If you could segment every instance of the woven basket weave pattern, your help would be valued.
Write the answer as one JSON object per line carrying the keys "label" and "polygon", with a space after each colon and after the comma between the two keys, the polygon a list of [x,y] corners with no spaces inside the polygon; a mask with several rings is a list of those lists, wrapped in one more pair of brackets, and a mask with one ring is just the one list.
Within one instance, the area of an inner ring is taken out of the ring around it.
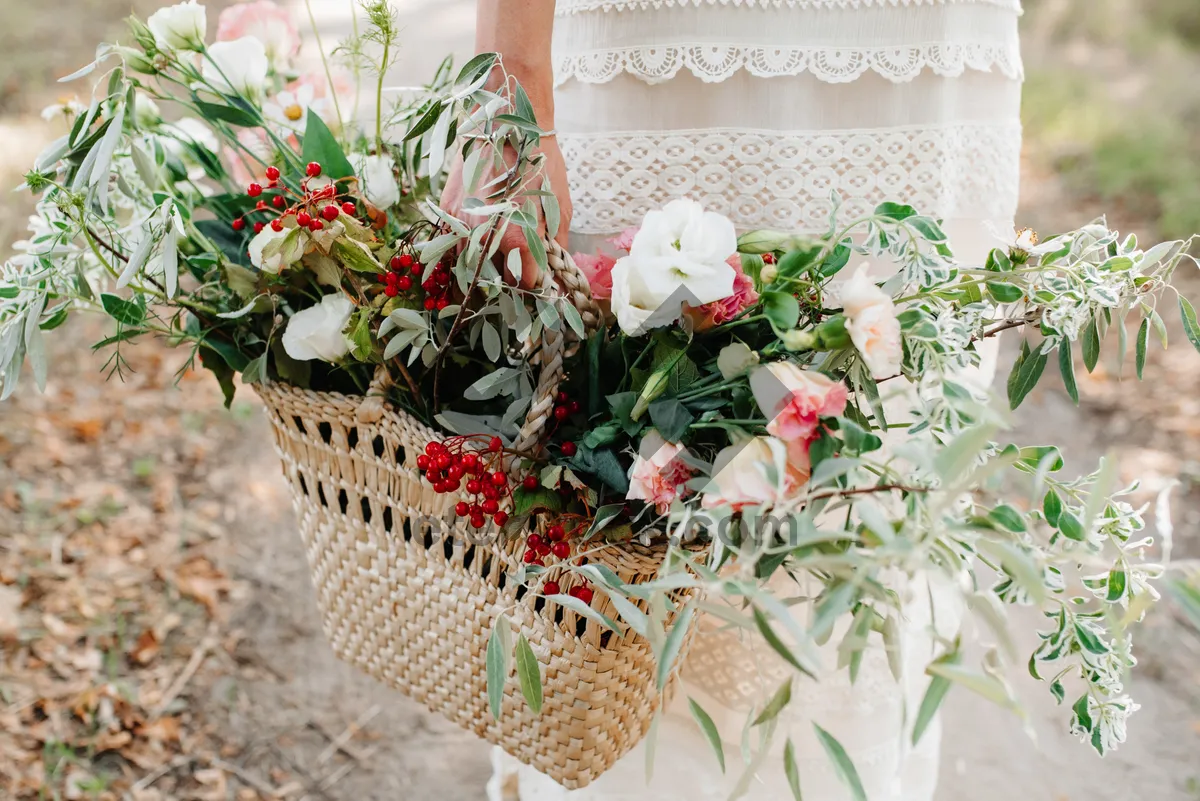
{"label": "woven basket weave pattern", "polygon": [[[416,470],[416,458],[435,433],[405,413],[387,408],[377,422],[365,423],[355,417],[362,399],[271,384],[259,385],[293,497],[327,637],[339,657],[489,741],[571,789],[588,785],[644,736],[662,699],[656,685],[656,662],[646,640],[631,633],[622,639],[587,619],[514,585],[509,578],[519,564],[523,542],[488,542],[456,523],[451,509],[458,497],[435,494]],[[511,675],[499,720],[493,719],[487,704],[485,651],[495,620],[504,611],[529,641],[543,668],[544,704],[541,714],[533,715]],[[628,583],[654,578],[661,560],[649,549],[623,547],[604,550],[590,560],[607,566]],[[592,607],[615,618],[607,596],[597,592]],[[574,579],[552,570],[546,574],[568,590]]]}

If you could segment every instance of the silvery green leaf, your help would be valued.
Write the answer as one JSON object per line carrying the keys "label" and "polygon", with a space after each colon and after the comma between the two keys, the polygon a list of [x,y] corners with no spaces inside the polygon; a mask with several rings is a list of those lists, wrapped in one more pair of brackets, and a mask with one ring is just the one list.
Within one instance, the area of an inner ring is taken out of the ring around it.
{"label": "silvery green leaf", "polygon": [[514,248],[508,252],[506,259],[506,268],[513,279],[518,281],[522,278],[523,272],[523,264],[521,251],[517,248]]}
{"label": "silvery green leaf", "polygon": [[553,304],[547,303],[539,298],[536,303],[538,310],[539,318],[544,326],[551,330],[558,330],[559,319],[559,315],[557,310]]}
{"label": "silvery green leaf", "polygon": [[561,220],[560,209],[557,197],[552,194],[549,177],[543,179],[542,188],[548,193],[542,196],[541,201],[548,239],[553,240],[557,237]]}
{"label": "silvery green leaf", "polygon": [[398,308],[391,312],[388,319],[393,321],[395,325],[405,328],[412,328],[424,331],[427,327],[427,322],[423,315],[413,309],[403,308]]}
{"label": "silvery green leaf", "polygon": [[423,363],[426,367],[432,367],[436,361],[438,350],[432,343],[426,343],[419,352]]}
{"label": "silvery green leaf", "polygon": [[443,234],[424,242],[418,243],[414,246],[420,257],[421,262],[430,267],[421,280],[425,280],[435,267],[436,263],[443,255],[460,241],[461,237],[454,234]]}
{"label": "silvery green leaf", "polygon": [[613,632],[618,634],[622,633],[620,627],[609,617],[600,613],[579,599],[564,593],[547,596],[547,601],[552,601],[570,609],[583,616],[598,623]]}
{"label": "silvery green leaf", "polygon": [[472,149],[465,159],[462,173],[465,190],[468,194],[474,194],[477,190],[477,184],[480,176],[482,163],[481,160],[482,147],[477,147]]}
{"label": "silvery green leaf", "polygon": [[676,618],[673,627],[665,639],[661,653],[658,657],[657,678],[657,685],[660,690],[665,688],[674,666],[675,661],[683,644],[683,640],[689,629],[696,608],[691,604],[687,604]]}
{"label": "silvery green leaf", "polygon": [[813,726],[819,740],[833,764],[839,776],[850,790],[854,801],[867,801],[866,793],[855,767],[852,761],[842,745],[829,733],[814,723]]}
{"label": "silvery green leaf", "polygon": [[534,714],[540,714],[543,701],[543,691],[539,664],[524,634],[519,635],[516,650],[516,658],[518,677],[522,692],[526,700]]}
{"label": "silvery green leaf", "polygon": [[101,63],[113,55],[113,49],[111,45],[107,44],[102,44],[98,46],[95,59],[90,63],[71,73],[59,79],[59,83],[69,82],[92,73],[97,67]]}
{"label": "silvery green leaf", "polygon": [[1008,707],[1012,706],[1008,691],[1000,681],[992,676],[965,668],[959,665],[946,662],[936,662],[928,666],[927,671],[931,676],[938,676],[960,685],[1001,706]]}
{"label": "silvery green leaf", "polygon": [[504,695],[504,689],[511,667],[512,644],[511,639],[511,625],[506,615],[500,614],[496,621],[489,639],[486,654],[487,690],[490,709],[494,719],[499,719]]}
{"label": "silvery green leaf", "polygon": [[[912,743],[915,747],[931,722],[950,688],[950,680],[941,676],[931,674],[931,680],[920,705],[911,738]],[[956,652],[942,657],[938,661],[944,663],[955,663],[959,658]]]}
{"label": "silvery green leaf", "polygon": [[561,298],[560,303],[561,308],[560,312],[572,329],[580,339],[586,338],[586,332],[582,318],[580,314],[573,304],[567,298]]}
{"label": "silvery green leaf", "polygon": [[40,172],[47,170],[55,165],[67,152],[70,148],[69,135],[64,135],[54,141],[41,151],[34,162],[35,170]]}
{"label": "silvery green leaf", "polygon": [[139,177],[152,192],[159,188],[159,170],[153,159],[137,142],[131,144],[131,157]]}
{"label": "silvery green leaf", "polygon": [[172,298],[177,293],[179,273],[178,268],[178,251],[177,246],[178,228],[173,224],[168,224],[163,240],[161,257],[164,274],[167,297]]}
{"label": "silvery green leaf", "polygon": [[469,400],[485,400],[500,394],[505,385],[518,376],[518,371],[510,367],[501,367],[496,370],[481,377],[465,391],[464,396]]}
{"label": "silvery green leaf", "polygon": [[470,204],[473,198],[469,198],[463,203],[462,213],[465,215],[490,217],[505,213],[512,211],[515,207],[511,202],[505,201],[493,204],[484,204],[477,201]]}
{"label": "silvery green leaf", "polygon": [[429,141],[428,164],[429,174],[432,180],[441,173],[444,165],[445,150],[450,126],[454,114],[452,105],[447,105],[439,117],[433,128]]}
{"label": "silvery green leaf", "polygon": [[718,760],[722,773],[725,773],[725,759],[722,739],[713,720],[708,714],[696,701],[689,697],[689,709],[709,744],[712,748]]}
{"label": "silvery green leaf", "polygon": [[118,108],[113,120],[96,148],[98,154],[89,179],[89,185],[97,187],[97,202],[103,210],[108,208],[108,187],[113,155],[120,140],[125,116],[125,107],[122,103]]}
{"label": "silvery green leaf", "polygon": [[494,362],[499,360],[501,353],[501,344],[500,337],[495,327],[489,323],[485,322],[482,328],[482,339],[483,349],[488,360]]}
{"label": "silvery green leaf", "polygon": [[116,283],[117,288],[125,288],[144,265],[155,243],[152,233],[146,229],[142,229],[142,238],[139,244],[130,257]]}
{"label": "silvery green leaf", "polygon": [[[431,201],[426,201],[426,206],[431,216],[444,222],[450,227],[453,233],[459,237],[467,237],[470,233],[470,228],[455,216],[450,214]],[[464,207],[472,199],[468,198],[464,203]]]}
{"label": "silvery green leaf", "polygon": [[790,703],[792,695],[792,687],[793,679],[790,675],[777,690],[751,725],[758,726],[776,718],[781,711]]}
{"label": "silvery green leaf", "polygon": [[405,329],[395,334],[388,342],[385,348],[383,356],[384,360],[390,360],[402,352],[404,348],[411,344],[424,333],[420,330],[414,329]]}
{"label": "silvery green leaf", "polygon": [[71,186],[72,190],[77,192],[82,190],[87,183],[96,163],[99,152],[99,145],[93,145],[84,159],[81,165],[73,178]]}
{"label": "silvery green leaf", "polygon": [[785,774],[792,792],[794,801],[803,801],[802,796],[799,776],[799,772],[796,760],[794,745],[789,737],[785,744],[783,757]]}
{"label": "silvery green leaf", "polygon": [[47,362],[43,332],[35,325],[26,340],[27,356],[33,372],[35,383],[39,390],[44,392],[47,380]]}
{"label": "silvery green leaf", "polygon": [[269,299],[267,295],[258,295],[251,299],[246,305],[235,311],[219,313],[216,316],[223,319],[238,319],[247,315],[256,310],[256,308],[262,308],[261,301]]}

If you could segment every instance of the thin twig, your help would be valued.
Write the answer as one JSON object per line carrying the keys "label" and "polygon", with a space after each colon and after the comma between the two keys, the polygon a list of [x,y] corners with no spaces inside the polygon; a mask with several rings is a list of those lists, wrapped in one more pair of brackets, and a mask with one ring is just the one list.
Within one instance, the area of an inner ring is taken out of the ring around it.
{"label": "thin twig", "polygon": [[103,239],[89,226],[85,226],[88,233],[99,245],[123,262],[128,263],[129,258],[122,253],[112,245]]}
{"label": "thin twig", "polygon": [[354,735],[361,731],[365,725],[382,711],[380,706],[374,704],[353,722],[347,726],[343,732],[331,741],[330,745],[317,757],[317,764],[325,764],[337,751],[342,751],[356,760],[360,760],[362,755],[346,748],[346,745]]}
{"label": "thin twig", "polygon": [[210,651],[216,644],[216,623],[211,623],[205,637],[197,648],[192,654],[184,669],[172,684],[150,716],[152,720],[160,717],[169,705],[175,700],[198,670]]}
{"label": "thin twig", "polygon": [[208,761],[211,767],[219,769],[232,774],[245,784],[267,797],[278,798],[282,794],[279,788],[275,787],[264,780],[246,771],[237,765],[215,757]]}
{"label": "thin twig", "polygon": [[835,490],[824,493],[819,493],[807,496],[808,501],[820,500],[828,498],[896,491],[912,493],[923,493],[928,492],[929,488],[915,487],[898,484],[887,484],[873,487]]}
{"label": "thin twig", "polygon": [[[347,762],[321,780],[315,789],[327,798],[326,791],[358,766],[359,762]],[[378,750],[378,746],[373,746],[362,754],[363,759],[369,758]],[[312,796],[307,795],[300,797],[299,801],[312,801]]]}
{"label": "thin twig", "polygon": [[160,778],[177,769],[196,762],[196,758],[191,756],[177,756],[172,760],[156,769],[140,779],[129,788],[130,795],[137,793],[148,788]]}

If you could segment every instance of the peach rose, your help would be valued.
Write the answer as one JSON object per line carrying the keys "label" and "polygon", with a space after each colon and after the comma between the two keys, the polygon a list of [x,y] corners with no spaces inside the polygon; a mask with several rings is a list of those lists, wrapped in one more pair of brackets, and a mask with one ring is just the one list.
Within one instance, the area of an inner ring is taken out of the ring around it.
{"label": "peach rose", "polygon": [[767,427],[768,432],[788,443],[803,443],[806,456],[807,446],[818,434],[820,417],[838,416],[845,410],[848,394],[846,386],[816,371],[804,370],[792,362],[779,361],[760,366],[751,374],[750,383],[757,404],[769,421]]}
{"label": "peach rose", "polygon": [[606,300],[611,297],[613,280],[612,275],[612,269],[616,261],[613,257],[598,251],[595,255],[580,253],[573,256],[576,265],[587,279],[591,290],[592,297],[597,300]]}
{"label": "peach rose", "polygon": [[279,72],[287,67],[291,59],[300,50],[301,42],[296,26],[289,13],[271,0],[253,0],[230,6],[221,12],[218,20],[217,41],[230,41],[249,36],[260,40],[263,44],[271,67]]}
{"label": "peach rose", "polygon": [[877,380],[892,377],[900,372],[903,355],[901,330],[892,298],[877,287],[867,274],[867,268],[864,264],[842,287],[840,291],[847,332],[871,374]]}
{"label": "peach rose", "polygon": [[[728,446],[717,454],[710,481],[703,495],[702,506],[708,508],[729,505],[736,511],[748,506],[773,504],[786,497],[807,481],[808,473],[806,469],[792,463],[786,455],[786,447],[782,441],[768,437],[756,437],[747,441]],[[783,471],[779,487],[768,479],[768,468],[773,465]]]}
{"label": "peach rose", "polygon": [[739,255],[735,253],[726,261],[735,271],[733,294],[722,299],[694,308],[689,307],[687,314],[693,320],[695,331],[704,331],[731,321],[746,309],[758,303],[759,296],[755,289],[753,280],[743,272]]}
{"label": "peach rose", "polygon": [[643,438],[639,448],[639,453],[629,472],[630,487],[626,498],[653,503],[660,514],[665,514],[674,500],[683,494],[685,484],[693,473],[679,457],[687,450],[681,444],[667,442],[656,430],[651,429]]}

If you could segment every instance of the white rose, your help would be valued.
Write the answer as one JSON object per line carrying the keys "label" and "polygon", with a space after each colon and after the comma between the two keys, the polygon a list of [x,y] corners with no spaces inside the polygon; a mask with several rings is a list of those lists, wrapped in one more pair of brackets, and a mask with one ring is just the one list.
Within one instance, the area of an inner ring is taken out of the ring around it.
{"label": "white rose", "polygon": [[348,158],[358,178],[360,190],[367,201],[380,210],[386,210],[400,201],[400,191],[394,175],[394,161],[389,155],[376,155],[354,154]]}
{"label": "white rose", "polygon": [[717,366],[723,378],[727,380],[731,380],[745,374],[753,367],[759,363],[759,354],[741,342],[735,342],[724,347],[718,355]]}
{"label": "white rose", "polygon": [[189,1],[158,10],[148,18],[147,25],[154,36],[159,47],[163,49],[176,50],[199,50],[203,48],[207,23],[205,6]]}
{"label": "white rose", "polygon": [[205,80],[219,91],[251,97],[257,97],[266,82],[269,65],[264,45],[259,39],[248,36],[234,40],[214,43],[207,51],[202,68],[202,74]]}
{"label": "white rose", "polygon": [[334,362],[346,356],[353,344],[342,334],[354,310],[354,304],[341,293],[325,295],[320,304],[300,311],[291,317],[281,339],[286,353],[294,359],[302,361],[316,359],[328,362]]}
{"label": "white rose", "polygon": [[900,324],[897,319],[892,298],[877,287],[867,274],[867,268],[865,264],[843,285],[840,291],[843,312],[846,318],[846,329],[872,376],[877,380],[892,377],[899,373],[903,356]]}
{"label": "white rose", "polygon": [[[755,437],[749,440],[726,447],[717,454],[709,483],[703,492],[702,507],[711,508],[728,505],[737,510],[749,505],[772,505],[792,492],[808,478],[795,471],[787,461],[786,445],[773,437]],[[773,472],[779,477],[780,485],[768,479],[769,472]]]}
{"label": "white rose", "polygon": [[304,256],[308,240],[308,232],[299,228],[285,228],[277,233],[268,224],[251,241],[248,249],[252,264],[263,272],[277,275],[285,268],[297,262]]}
{"label": "white rose", "polygon": [[663,209],[649,212],[633,239],[629,256],[618,260],[612,271],[613,283],[611,303],[621,328],[628,334],[640,335],[648,329],[669,325],[681,317],[683,303],[698,306],[725,298],[733,294],[736,271],[727,262],[737,249],[736,232],[731,220],[719,214],[705,211],[699,203],[686,198],[670,201]]}

